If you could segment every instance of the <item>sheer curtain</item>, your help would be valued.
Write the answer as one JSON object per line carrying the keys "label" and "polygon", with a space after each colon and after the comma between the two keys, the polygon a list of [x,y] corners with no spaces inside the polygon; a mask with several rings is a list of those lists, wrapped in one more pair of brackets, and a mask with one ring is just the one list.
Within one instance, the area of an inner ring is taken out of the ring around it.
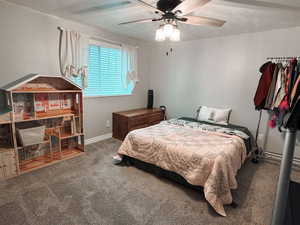
{"label": "sheer curtain", "polygon": [[138,55],[137,51],[137,47],[133,46],[126,45],[122,45],[122,71],[123,83],[126,88],[132,82],[134,86],[139,80],[138,75],[138,63],[137,59]]}
{"label": "sheer curtain", "polygon": [[63,29],[61,29],[60,32],[59,53],[59,57],[61,74],[66,77],[71,78],[76,78],[80,77],[82,82],[82,86],[84,89],[88,85],[87,81],[88,71],[87,73],[88,66],[87,64],[88,60],[88,47],[89,39],[83,35],[75,31],[71,31]]}

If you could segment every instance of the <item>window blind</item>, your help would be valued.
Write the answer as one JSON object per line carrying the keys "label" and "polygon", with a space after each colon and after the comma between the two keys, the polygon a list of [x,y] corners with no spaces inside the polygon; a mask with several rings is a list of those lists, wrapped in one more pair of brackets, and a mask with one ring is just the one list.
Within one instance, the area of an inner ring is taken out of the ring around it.
{"label": "window blind", "polygon": [[[88,71],[88,87],[84,89],[84,95],[88,97],[95,96],[108,96],[127,95],[132,93],[133,87],[133,83],[124,88],[124,78],[122,77],[121,56],[121,49],[113,48],[109,48],[96,45],[90,45],[89,48]],[[79,78],[76,78],[75,81],[78,85],[81,82]]]}

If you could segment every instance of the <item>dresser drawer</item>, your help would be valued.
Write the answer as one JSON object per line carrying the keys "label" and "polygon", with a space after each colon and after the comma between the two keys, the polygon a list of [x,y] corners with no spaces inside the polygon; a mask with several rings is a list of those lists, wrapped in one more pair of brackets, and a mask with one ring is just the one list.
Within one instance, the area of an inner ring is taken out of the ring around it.
{"label": "dresser drawer", "polygon": [[158,121],[154,121],[148,124],[148,126],[152,126],[160,123],[162,121],[160,120]]}
{"label": "dresser drawer", "polygon": [[138,129],[145,128],[149,126],[149,124],[143,124],[141,125],[132,127],[128,130],[130,131]]}
{"label": "dresser drawer", "polygon": [[136,116],[129,119],[129,126],[132,127],[143,125],[148,123],[148,119],[149,115],[143,115],[141,116]]}
{"label": "dresser drawer", "polygon": [[149,115],[148,120],[149,123],[154,123],[158,121],[159,123],[162,119],[163,121],[163,114],[161,112],[157,112],[159,113],[156,113]]}

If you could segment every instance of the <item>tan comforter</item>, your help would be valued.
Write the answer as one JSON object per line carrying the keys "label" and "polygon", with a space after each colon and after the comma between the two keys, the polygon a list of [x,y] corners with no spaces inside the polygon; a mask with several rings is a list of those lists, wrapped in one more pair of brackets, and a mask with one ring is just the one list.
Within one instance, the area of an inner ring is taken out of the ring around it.
{"label": "tan comforter", "polygon": [[157,125],[146,128],[135,130],[128,134],[118,151],[119,154],[123,154],[174,172],[184,177],[190,184],[204,187],[205,198],[219,215],[226,216],[223,205],[232,203],[231,189],[237,189],[236,173],[243,163],[246,157],[246,148],[243,140],[239,137],[216,132],[211,132],[199,130],[193,128],[180,126],[172,124],[161,123]]}

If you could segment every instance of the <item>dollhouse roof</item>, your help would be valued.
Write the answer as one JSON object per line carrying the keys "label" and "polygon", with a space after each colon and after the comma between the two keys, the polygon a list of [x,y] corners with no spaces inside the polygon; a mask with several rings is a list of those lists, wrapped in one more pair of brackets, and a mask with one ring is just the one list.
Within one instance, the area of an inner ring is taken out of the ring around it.
{"label": "dollhouse roof", "polygon": [[35,74],[29,74],[8,84],[0,88],[1,89],[5,91],[12,91],[24,88],[24,87],[29,86],[33,89],[35,84],[36,88],[41,87],[45,88],[46,87],[50,89],[51,88],[54,90],[81,90],[81,87],[69,79],[62,76],[54,76]]}

